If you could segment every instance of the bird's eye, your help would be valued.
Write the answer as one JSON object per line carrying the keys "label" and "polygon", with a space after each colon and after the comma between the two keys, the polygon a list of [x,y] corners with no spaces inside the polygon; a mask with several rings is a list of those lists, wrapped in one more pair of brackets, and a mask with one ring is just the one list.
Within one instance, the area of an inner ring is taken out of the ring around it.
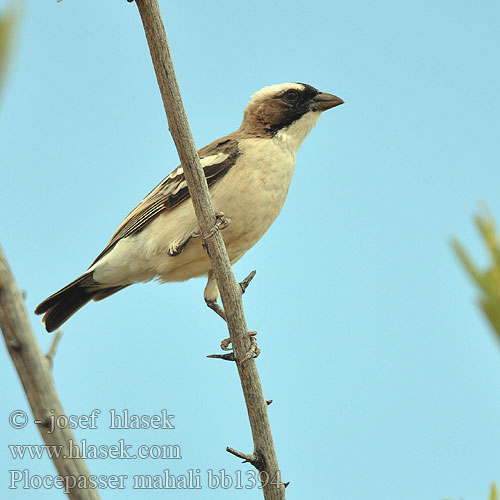
{"label": "bird's eye", "polygon": [[296,90],[288,90],[285,94],[285,98],[288,102],[292,103],[298,100],[299,94]]}

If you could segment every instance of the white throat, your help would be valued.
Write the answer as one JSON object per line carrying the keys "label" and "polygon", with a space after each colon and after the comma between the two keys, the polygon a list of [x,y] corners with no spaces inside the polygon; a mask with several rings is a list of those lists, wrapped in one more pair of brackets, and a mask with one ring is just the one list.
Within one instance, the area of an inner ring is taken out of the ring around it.
{"label": "white throat", "polygon": [[296,153],[305,138],[315,125],[321,113],[317,112],[308,112],[300,118],[287,127],[280,130],[275,136],[282,143],[284,147],[293,152]]}

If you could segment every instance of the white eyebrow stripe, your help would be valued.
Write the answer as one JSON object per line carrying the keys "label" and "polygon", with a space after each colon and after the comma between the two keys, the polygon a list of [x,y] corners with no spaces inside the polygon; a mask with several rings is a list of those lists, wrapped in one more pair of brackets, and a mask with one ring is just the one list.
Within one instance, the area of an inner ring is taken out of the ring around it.
{"label": "white eyebrow stripe", "polygon": [[304,90],[305,86],[299,83],[294,83],[290,82],[288,83],[278,84],[265,87],[252,95],[251,98],[252,101],[263,100],[267,99],[287,90],[292,89],[300,91]]}
{"label": "white eyebrow stripe", "polygon": [[228,157],[229,159],[229,154],[223,153],[218,153],[218,154],[207,156],[201,159],[200,160],[202,167],[205,167],[224,162]]}

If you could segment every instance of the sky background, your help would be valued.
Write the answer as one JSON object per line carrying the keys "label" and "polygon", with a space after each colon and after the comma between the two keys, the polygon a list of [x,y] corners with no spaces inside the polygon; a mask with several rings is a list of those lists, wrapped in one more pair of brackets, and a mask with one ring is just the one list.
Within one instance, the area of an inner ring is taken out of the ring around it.
{"label": "sky background", "polygon": [[[250,95],[264,86],[289,81],[302,81],[344,98],[346,104],[325,113],[298,153],[297,168],[283,212],[264,238],[233,269],[240,280],[255,268],[258,273],[243,299],[249,328],[257,331],[262,354],[257,362],[266,398],[274,400],[269,412],[283,480],[291,482],[286,498],[415,500],[432,499],[486,499],[491,481],[500,481],[500,348],[475,304],[477,294],[451,250],[450,239],[456,235],[483,265],[488,261],[471,219],[484,201],[500,223],[500,66],[500,5],[497,0],[469,1],[457,0],[316,2],[282,1],[213,2],[160,1],[186,110],[198,148],[238,127]],[[107,242],[122,218],[166,175],[178,165],[136,6],[125,1],[62,2],[26,0],[15,53],[0,105],[0,240],[22,290],[40,346],[47,350],[52,339],[32,312],[40,301],[82,273]],[[88,460],[92,474],[128,474],[126,497],[140,499],[262,499],[260,489],[209,489],[207,470],[242,471],[242,485],[250,485],[245,473],[253,469],[225,452],[226,445],[250,453],[253,445],[235,365],[207,358],[227,335],[224,324],[203,302],[204,279],[179,284],[134,286],[98,304],[90,303],[65,325],[53,376],[67,414],[82,415],[101,409],[97,430],[76,429],[77,438],[92,444],[169,444],[181,447],[182,460]],[[19,431],[8,427],[8,415],[15,410],[30,411],[6,349],[0,349],[2,406],[0,411],[1,489],[6,495],[10,470],[28,469],[31,475],[56,475],[50,460],[13,460],[6,445],[42,443],[34,423]],[[173,475],[200,468],[202,490],[133,490],[131,480],[133,474],[161,474],[167,467]],[[163,409],[174,415],[175,430],[109,430],[109,410],[156,415]],[[22,488],[21,484],[8,498],[50,500],[63,493]],[[104,489],[102,499],[123,498],[124,491]]]}

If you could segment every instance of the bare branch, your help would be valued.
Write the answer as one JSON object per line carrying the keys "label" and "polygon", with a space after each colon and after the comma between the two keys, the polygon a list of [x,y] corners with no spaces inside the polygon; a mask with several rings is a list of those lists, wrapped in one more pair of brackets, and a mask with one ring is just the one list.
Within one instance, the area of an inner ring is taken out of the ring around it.
{"label": "bare branch", "polygon": [[[157,0],[136,0],[150,50],[171,133],[182,164],[200,229],[206,245],[221,296],[222,301],[246,404],[253,436],[255,453],[262,458],[263,468],[270,477],[279,477],[279,468],[267,413],[267,407],[255,362],[252,358],[243,361],[250,348],[250,341],[242,304],[242,289],[235,279],[220,230],[212,235],[211,231],[217,222],[215,212],[210,199],[207,182],[203,173],[184,109]],[[278,481],[262,482],[265,500],[281,500],[285,498],[283,482]]]}
{"label": "bare branch", "polygon": [[[0,247],[0,325],[10,357],[11,357],[23,386],[33,414],[34,420],[46,445],[53,446],[61,446],[60,457],[52,457],[55,467],[65,482],[65,491],[71,500],[100,500],[97,489],[76,489],[75,480],[89,485],[90,472],[82,458],[62,458],[81,455],[75,436],[69,426],[61,428],[54,424],[58,418],[65,415],[55,389],[50,367],[50,362],[42,352],[37,342],[30,324],[22,295],[17,286],[2,249]],[[51,351],[55,352],[54,341]]]}

